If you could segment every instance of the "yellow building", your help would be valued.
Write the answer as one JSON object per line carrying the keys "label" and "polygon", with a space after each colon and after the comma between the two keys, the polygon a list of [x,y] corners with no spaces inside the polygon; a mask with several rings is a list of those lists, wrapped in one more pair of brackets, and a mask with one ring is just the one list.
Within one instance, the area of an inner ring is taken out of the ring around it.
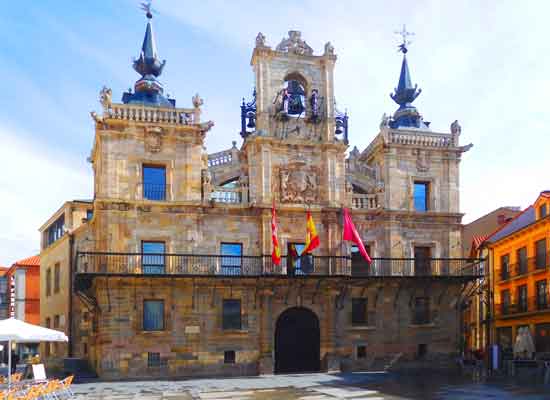
{"label": "yellow building", "polygon": [[491,262],[491,285],[494,302],[494,313],[493,335],[494,343],[499,344],[504,352],[511,352],[519,328],[528,327],[534,340],[537,353],[550,352],[550,305],[548,288],[550,276],[550,191],[543,191],[534,203],[506,225],[492,235],[487,241]]}

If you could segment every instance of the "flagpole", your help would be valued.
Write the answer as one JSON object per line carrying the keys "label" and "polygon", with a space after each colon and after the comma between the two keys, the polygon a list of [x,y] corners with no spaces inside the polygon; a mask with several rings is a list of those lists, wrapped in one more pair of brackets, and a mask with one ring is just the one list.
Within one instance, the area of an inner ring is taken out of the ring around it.
{"label": "flagpole", "polygon": [[11,340],[9,340],[8,343],[8,392],[11,388],[11,366],[12,362],[11,351]]}

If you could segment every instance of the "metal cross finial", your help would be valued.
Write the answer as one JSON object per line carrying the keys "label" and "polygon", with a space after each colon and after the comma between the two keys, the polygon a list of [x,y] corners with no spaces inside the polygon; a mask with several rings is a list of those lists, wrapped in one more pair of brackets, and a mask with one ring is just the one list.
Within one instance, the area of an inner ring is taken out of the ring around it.
{"label": "metal cross finial", "polygon": [[405,54],[406,54],[408,50],[407,47],[412,42],[406,38],[409,36],[413,36],[415,34],[412,32],[410,32],[406,30],[406,26],[404,23],[401,31],[394,31],[394,33],[400,35],[402,38],[402,43],[398,46],[399,50]]}
{"label": "metal cross finial", "polygon": [[152,14],[153,10],[151,6],[152,2],[152,0],[147,0],[149,1],[143,2],[139,5],[141,9],[146,12],[146,15],[148,19],[152,19]]}

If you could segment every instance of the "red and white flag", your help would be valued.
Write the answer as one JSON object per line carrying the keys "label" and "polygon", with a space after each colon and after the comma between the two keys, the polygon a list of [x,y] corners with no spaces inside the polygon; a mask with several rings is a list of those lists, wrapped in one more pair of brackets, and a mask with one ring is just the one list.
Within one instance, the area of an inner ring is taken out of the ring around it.
{"label": "red and white flag", "polygon": [[273,247],[272,254],[272,260],[273,264],[279,266],[281,262],[281,253],[278,238],[278,229],[276,217],[275,205],[273,201],[272,212],[271,222],[272,238],[272,243]]}
{"label": "red and white flag", "polygon": [[351,241],[357,245],[359,251],[366,261],[370,264],[372,261],[366,250],[361,238],[354,225],[348,210],[349,209],[343,208],[343,240],[347,241]]}

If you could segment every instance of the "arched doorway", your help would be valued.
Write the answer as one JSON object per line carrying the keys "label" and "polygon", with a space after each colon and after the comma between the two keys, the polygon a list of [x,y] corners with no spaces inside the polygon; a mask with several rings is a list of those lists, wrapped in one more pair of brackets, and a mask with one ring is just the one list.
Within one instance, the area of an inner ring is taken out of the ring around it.
{"label": "arched doorway", "polygon": [[279,317],[276,323],[275,336],[275,373],[319,372],[320,368],[320,333],[319,320],[314,312],[304,307],[294,307],[283,312]]}

